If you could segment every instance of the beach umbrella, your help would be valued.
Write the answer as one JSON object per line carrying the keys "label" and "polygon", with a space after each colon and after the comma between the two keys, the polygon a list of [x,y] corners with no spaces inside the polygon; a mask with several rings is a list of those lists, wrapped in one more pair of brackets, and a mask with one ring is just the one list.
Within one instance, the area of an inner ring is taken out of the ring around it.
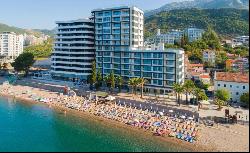
{"label": "beach umbrella", "polygon": [[138,119],[134,119],[135,122],[139,122],[139,120]]}
{"label": "beach umbrella", "polygon": [[169,110],[170,113],[173,113],[173,110]]}
{"label": "beach umbrella", "polygon": [[193,117],[188,117],[189,120],[193,120]]}
{"label": "beach umbrella", "polygon": [[179,118],[185,119],[187,117],[183,115]]}
{"label": "beach umbrella", "polygon": [[159,122],[155,122],[153,125],[158,127],[159,126],[162,124]]}
{"label": "beach umbrella", "polygon": [[164,115],[163,112],[159,112],[159,113],[162,117]]}

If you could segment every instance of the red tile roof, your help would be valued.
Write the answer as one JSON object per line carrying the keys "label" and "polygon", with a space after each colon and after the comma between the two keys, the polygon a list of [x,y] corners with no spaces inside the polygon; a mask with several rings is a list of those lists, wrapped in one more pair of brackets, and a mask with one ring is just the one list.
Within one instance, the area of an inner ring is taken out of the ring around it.
{"label": "red tile roof", "polygon": [[249,74],[247,73],[238,73],[222,72],[216,72],[216,79],[214,80],[223,81],[232,82],[245,83],[249,83]]}
{"label": "red tile roof", "polygon": [[201,77],[200,78],[206,79],[210,79],[210,76],[208,75],[203,74],[199,76]]}
{"label": "red tile roof", "polygon": [[190,67],[203,67],[203,64],[189,64]]}

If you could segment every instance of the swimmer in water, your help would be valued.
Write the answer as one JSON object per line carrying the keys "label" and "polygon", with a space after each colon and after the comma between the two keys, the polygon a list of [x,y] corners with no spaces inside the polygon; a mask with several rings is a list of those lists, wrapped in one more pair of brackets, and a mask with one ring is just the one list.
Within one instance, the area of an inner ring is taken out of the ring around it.
{"label": "swimmer in water", "polygon": [[65,109],[64,112],[65,116],[67,112],[66,111]]}

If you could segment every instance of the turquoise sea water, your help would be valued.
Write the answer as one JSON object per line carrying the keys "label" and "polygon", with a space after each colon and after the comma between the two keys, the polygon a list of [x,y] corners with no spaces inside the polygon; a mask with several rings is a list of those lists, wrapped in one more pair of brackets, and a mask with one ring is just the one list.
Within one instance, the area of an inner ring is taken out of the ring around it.
{"label": "turquoise sea water", "polygon": [[97,121],[92,119],[81,117],[74,113],[67,113],[67,115],[58,110],[51,109],[44,105],[40,104],[34,104],[21,102],[17,102],[11,99],[0,98],[0,151],[75,151],[73,152],[82,151],[88,151],[92,152],[96,151],[105,152],[107,151],[112,152],[118,151],[125,152],[129,151],[132,152],[139,152],[143,151],[148,152],[162,151],[166,152],[173,151],[189,151],[186,149],[174,146],[165,142],[159,141],[156,137],[144,136],[133,131],[128,131],[120,128],[114,127],[106,122]]}

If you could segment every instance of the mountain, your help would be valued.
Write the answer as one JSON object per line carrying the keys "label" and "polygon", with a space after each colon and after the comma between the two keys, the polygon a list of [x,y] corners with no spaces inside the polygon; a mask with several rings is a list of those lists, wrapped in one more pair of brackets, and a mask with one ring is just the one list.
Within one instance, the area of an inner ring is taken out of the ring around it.
{"label": "mountain", "polygon": [[199,28],[206,29],[210,26],[212,28],[221,36],[232,37],[240,35],[249,35],[249,10],[241,9],[231,9],[227,8],[219,9],[198,9],[195,8],[191,9],[187,9],[173,10],[156,14],[145,18],[145,38],[152,36],[157,33],[156,32],[159,27],[163,33],[172,29],[183,29],[189,27],[195,27]]}
{"label": "mountain", "polygon": [[188,9],[192,8],[205,9],[215,9],[226,8],[245,9],[249,9],[249,0],[194,0],[190,1],[186,1],[169,3],[157,9],[149,11],[146,11],[145,14],[146,17],[152,15],[165,11],[168,11],[178,9]]}
{"label": "mountain", "polygon": [[34,30],[42,33],[50,36],[53,37],[55,33],[55,29],[50,30],[46,29],[32,29]]}
{"label": "mountain", "polygon": [[24,29],[12,26],[7,25],[2,23],[0,23],[0,33],[8,31],[17,33],[18,34],[22,34],[26,33],[28,34],[32,34],[36,36],[40,36],[42,33],[47,35],[52,36],[54,35],[54,30],[40,29]]}

